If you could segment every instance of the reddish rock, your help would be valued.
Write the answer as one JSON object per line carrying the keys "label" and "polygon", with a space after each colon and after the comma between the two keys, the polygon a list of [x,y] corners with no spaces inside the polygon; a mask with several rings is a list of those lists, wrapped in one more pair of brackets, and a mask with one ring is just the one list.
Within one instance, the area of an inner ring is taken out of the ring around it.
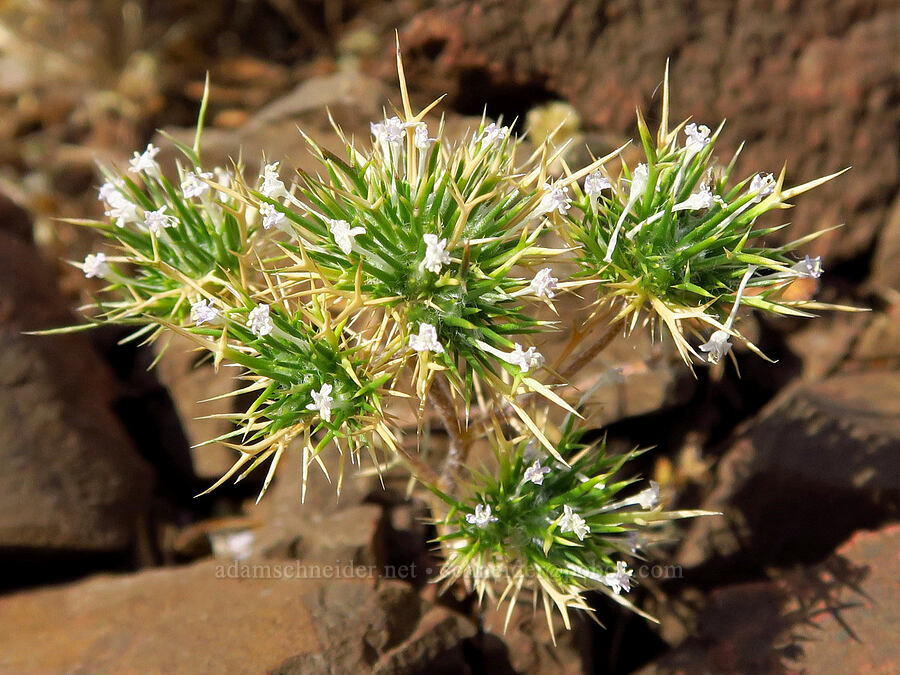
{"label": "reddish rock", "polygon": [[[418,656],[409,656],[407,663],[419,664],[430,656],[455,647],[475,630],[463,618],[434,609],[418,624],[422,609],[417,594],[401,582],[381,582],[377,587],[371,575],[350,576],[310,561],[290,569],[303,571],[307,578],[287,577],[289,563],[279,563],[283,578],[276,578],[274,563],[255,562],[229,564],[205,562],[186,567],[152,570],[133,575],[97,577],[65,587],[16,594],[5,598],[0,606],[0,670],[7,672],[263,672],[277,668],[282,672],[314,672],[357,673],[369,670],[379,659],[396,660],[399,645],[415,634],[410,649],[423,642],[432,647],[416,647]],[[384,672],[404,672],[401,668]]]}
{"label": "reddish rock", "polygon": [[763,565],[814,559],[829,552],[830,546],[857,529],[877,522],[896,513],[900,499],[900,377],[896,371],[878,371],[837,375],[820,382],[802,383],[790,388],[774,399],[740,435],[717,469],[717,486],[702,508],[725,513],[723,517],[696,519],[691,525],[678,559],[687,568],[709,563],[758,569]]}
{"label": "reddish rock", "polygon": [[[744,140],[748,141],[739,171],[776,171],[787,161],[789,183],[798,183],[853,165],[853,172],[799,200],[785,236],[796,237],[816,229],[845,222],[849,225],[811,246],[814,252],[844,259],[860,255],[872,245],[900,183],[900,136],[896,105],[900,84],[900,8],[891,0],[845,0],[824,4],[819,0],[769,4],[682,0],[645,4],[591,0],[576,3],[463,1],[442,4],[413,16],[399,34],[409,83],[426,100],[449,92],[449,104],[464,113],[478,114],[486,102],[489,113],[505,112],[508,118],[523,115],[531,106],[549,98],[563,98],[575,106],[589,130],[609,133],[611,142],[634,133],[634,106],[644,108],[651,120],[659,116],[659,86],[667,58],[671,62],[672,114],[676,120],[689,116],[712,125],[727,117],[728,122],[719,146],[726,157]],[[390,77],[394,56],[384,59],[383,76]]]}
{"label": "reddish rock", "polygon": [[640,671],[643,675],[685,673],[891,673],[900,671],[900,644],[896,639],[900,616],[900,526],[893,525],[876,532],[858,532],[826,561],[806,570],[780,574],[774,580],[746,583],[714,590],[699,617],[697,634],[653,665]]}
{"label": "reddish rock", "polygon": [[135,537],[137,519],[146,511],[153,478],[148,465],[140,458],[110,407],[114,388],[110,374],[83,335],[47,336],[24,335],[23,331],[72,325],[75,321],[56,291],[54,271],[41,261],[34,247],[0,230],[0,461],[5,469],[0,474],[0,548],[13,552],[18,549],[110,551],[126,549]]}

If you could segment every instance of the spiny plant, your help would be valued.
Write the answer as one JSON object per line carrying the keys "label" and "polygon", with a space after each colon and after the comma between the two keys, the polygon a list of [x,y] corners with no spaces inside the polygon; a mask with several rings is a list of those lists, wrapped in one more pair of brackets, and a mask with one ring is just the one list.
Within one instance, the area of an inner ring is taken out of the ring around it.
{"label": "spiny plant", "polygon": [[[253,394],[252,404],[233,416],[234,430],[209,442],[223,442],[238,453],[234,465],[211,489],[269,463],[262,498],[284,453],[299,450],[303,459],[301,499],[315,465],[340,489],[347,462],[373,472],[403,468],[428,497],[445,561],[440,577],[515,606],[523,591],[558,611],[569,628],[569,608],[590,610],[583,593],[597,589],[639,612],[622,594],[632,587],[628,559],[637,555],[644,531],[672,519],[697,516],[703,512],[664,510],[657,483],[638,491],[626,468],[637,452],[609,455],[603,443],[583,440],[596,423],[586,414],[589,393],[569,401],[568,380],[615,338],[638,327],[664,325],[686,363],[718,363],[730,350],[740,309],[804,316],[825,304],[785,299],[782,292],[794,279],[821,275],[821,260],[794,256],[813,236],[773,247],[764,238],[783,226],[757,225],[759,217],[834,176],[786,189],[782,175],[758,174],[732,184],[735,159],[721,167],[713,152],[719,133],[694,123],[668,128],[668,77],[660,127],[654,138],[638,112],[643,164],[610,169],[621,148],[573,172],[546,142],[522,158],[523,144],[506,126],[483,119],[473,132],[450,140],[441,121],[433,138],[424,118],[439,102],[414,113],[397,51],[402,108],[371,126],[372,142],[354,140],[332,122],[344,150],[337,155],[306,139],[320,170],[285,183],[275,161],[249,179],[242,164],[210,169],[201,162],[203,104],[193,147],[173,141],[183,156],[173,181],[165,177],[152,144],[132,159],[127,173],[105,168],[107,181],[100,190],[108,221],[73,221],[96,228],[112,243],[112,250],[90,255],[79,265],[86,275],[107,281],[88,310],[91,322],[134,325],[133,338],[151,342],[171,332],[187,337],[219,364],[240,365],[247,383],[234,394]],[[576,332],[552,368],[530,340],[560,328],[549,312],[559,294],[590,293],[582,321],[601,330]],[[419,433],[406,438],[390,410],[393,401],[410,402],[419,419]],[[434,410],[450,438],[449,452],[439,452],[422,433]],[[562,282],[561,262],[578,271]],[[550,177],[553,164],[565,167],[561,177]],[[493,451],[478,454],[484,437]]]}

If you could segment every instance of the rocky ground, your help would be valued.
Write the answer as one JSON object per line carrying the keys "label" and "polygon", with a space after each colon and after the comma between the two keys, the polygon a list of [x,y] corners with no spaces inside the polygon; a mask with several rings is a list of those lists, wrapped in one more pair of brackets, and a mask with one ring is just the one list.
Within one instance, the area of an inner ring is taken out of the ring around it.
{"label": "rocky ground", "polygon": [[[900,667],[896,638],[900,625],[900,265],[900,9],[890,0],[763,2],[547,2],[262,0],[200,11],[191,2],[15,1],[0,5],[0,460],[0,565],[0,671],[22,672],[642,672],[896,672]],[[712,123],[727,117],[723,148],[745,141],[743,173],[787,165],[789,182],[799,182],[852,165],[852,171],[804,198],[790,214],[792,236],[846,222],[810,247],[828,271],[814,291],[821,300],[869,307],[870,313],[825,315],[813,321],[759,321],[753,331],[774,365],[738,349],[741,377],[699,370],[695,379],[662,347],[638,336],[604,354],[602,366],[622,371],[598,390],[611,447],[655,446],[638,467],[661,482],[672,505],[723,512],[677,531],[655,560],[668,578],[642,578],[635,601],[661,620],[657,627],[597,600],[597,615],[606,628],[584,621],[553,644],[542,615],[522,610],[504,635],[501,618],[462,594],[439,595],[428,579],[436,568],[423,504],[406,498],[402,477],[349,482],[338,504],[329,486],[317,483],[301,508],[292,466],[258,506],[252,505],[257,483],[221,489],[209,497],[193,499],[230,462],[227,449],[190,446],[221,432],[220,422],[194,418],[228,408],[196,402],[229,390],[231,382],[173,344],[152,372],[153,351],[119,343],[122,333],[107,329],[61,337],[33,337],[23,332],[69,324],[92,287],[60,259],[79,259],[96,245],[89,234],[53,218],[97,216],[95,160],[121,162],[163,129],[176,136],[189,134],[207,68],[214,82],[205,156],[221,163],[239,146],[251,166],[265,153],[296,167],[309,166],[297,128],[326,141],[326,105],[344,128],[362,135],[394,96],[393,29],[398,28],[413,97],[420,105],[444,93],[447,124],[462,128],[480,113],[522,119],[547,102],[565,99],[578,115],[577,133],[597,155],[633,135],[634,106],[658,117],[660,75],[670,59],[674,114]],[[328,578],[242,579],[234,557],[292,574],[337,564]]]}

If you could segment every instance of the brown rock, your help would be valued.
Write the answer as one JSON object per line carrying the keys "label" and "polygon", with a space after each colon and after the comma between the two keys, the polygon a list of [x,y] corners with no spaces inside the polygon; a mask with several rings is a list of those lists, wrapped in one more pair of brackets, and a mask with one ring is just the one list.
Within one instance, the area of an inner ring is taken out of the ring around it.
{"label": "brown rock", "polygon": [[[572,3],[533,2],[526,0],[487,3],[471,0],[443,4],[413,16],[399,34],[408,81],[426,100],[449,92],[448,105],[463,113],[478,114],[486,103],[489,113],[521,118],[534,104],[561,98],[573,104],[585,121],[586,131],[603,130],[614,140],[633,133],[635,105],[658,117],[660,101],[658,90],[667,59],[671,63],[672,113],[676,121],[688,116],[713,125],[728,118],[720,144],[724,158],[748,139],[739,172],[776,171],[787,161],[789,183],[798,183],[853,165],[853,172],[799,200],[785,237],[796,237],[823,226],[848,222],[848,227],[813,245],[813,251],[844,259],[865,253],[882,226],[900,180],[900,129],[897,125],[896,97],[900,88],[900,8],[890,0],[844,0],[824,5],[816,0],[780,3],[764,12],[755,4],[684,0],[650,5],[591,1]],[[384,58],[383,76],[392,75],[393,57]]]}
{"label": "brown rock", "polygon": [[[899,193],[892,206],[886,222],[878,240],[872,265],[871,285],[881,292],[900,291],[900,248],[900,195]],[[897,301],[896,296],[893,297],[895,303]]]}
{"label": "brown rock", "polygon": [[237,388],[234,368],[221,368],[217,372],[209,360],[197,363],[204,354],[195,350],[188,339],[175,335],[167,335],[157,344],[159,349],[164,346],[165,352],[155,370],[160,383],[166,386],[178,413],[182,427],[191,446],[191,455],[194,471],[199,478],[216,481],[234,464],[235,452],[219,444],[199,445],[229,432],[233,427],[231,421],[224,419],[208,419],[210,415],[232,413],[236,409],[233,397],[210,400],[228,394]]}
{"label": "brown rock", "polygon": [[134,539],[136,518],[146,510],[152,482],[151,470],[137,454],[110,407],[113,386],[111,378],[84,335],[48,336],[23,335],[22,331],[71,325],[74,321],[57,294],[52,270],[40,260],[34,248],[4,232],[0,232],[0,460],[5,468],[0,476],[0,547],[97,551],[122,550]]}
{"label": "brown rock", "polygon": [[[293,448],[283,456],[271,488],[259,503],[249,509],[250,517],[264,524],[255,533],[254,550],[270,558],[306,559],[311,558],[332,562],[374,565],[383,559],[381,548],[381,528],[382,508],[376,505],[362,503],[367,494],[376,487],[372,479],[356,476],[356,467],[348,467],[340,500],[336,493],[335,486],[327,480],[317,466],[311,467],[305,503],[301,501],[301,457],[299,448]],[[326,463],[331,466],[333,458],[327,457]],[[337,454],[336,450],[329,449],[324,452]]]}
{"label": "brown rock", "polygon": [[0,193],[0,229],[26,241],[32,241],[32,224],[27,212],[6,195]]}
{"label": "brown rock", "polygon": [[380,657],[373,667],[372,672],[381,675],[412,675],[425,672],[454,674],[459,673],[472,672],[466,663],[466,656],[462,649],[462,642],[476,635],[476,627],[472,622],[460,615],[442,607],[432,607],[422,618],[414,633],[404,642]]}
{"label": "brown rock", "polygon": [[779,575],[775,580],[746,583],[714,590],[700,615],[697,635],[640,673],[726,673],[741,672],[790,673],[798,672],[823,673],[896,672],[900,666],[900,650],[895,636],[900,617],[900,526],[893,525],[876,532],[858,532],[825,562],[807,570]]}
{"label": "brown rock", "polygon": [[753,566],[813,559],[828,552],[833,544],[860,527],[875,523],[895,512],[900,502],[900,378],[894,371],[841,374],[817,383],[802,383],[787,390],[770,403],[738,438],[718,468],[717,487],[703,505],[706,510],[725,512],[723,517],[696,519],[692,524],[678,559],[681,564],[691,567],[721,557],[742,556],[741,564]]}
{"label": "brown rock", "polygon": [[[386,582],[377,590],[371,577],[341,575],[321,565],[310,563],[303,567],[262,565],[258,563],[215,564],[206,562],[186,567],[152,570],[125,576],[102,576],[64,587],[16,594],[5,598],[0,613],[0,670],[11,672],[263,672],[288,662],[279,672],[363,673],[378,657],[412,634],[421,611],[419,598],[403,584]],[[461,628],[438,630],[446,645],[469,634]],[[309,577],[326,574],[332,578],[296,578],[301,571]]]}

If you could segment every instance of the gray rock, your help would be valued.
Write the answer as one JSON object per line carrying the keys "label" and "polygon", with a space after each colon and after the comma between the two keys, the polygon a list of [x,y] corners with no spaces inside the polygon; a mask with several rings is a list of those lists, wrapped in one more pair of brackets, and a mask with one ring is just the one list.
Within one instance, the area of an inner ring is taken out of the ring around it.
{"label": "gray rock", "polygon": [[703,505],[705,509],[724,512],[724,516],[698,519],[693,522],[677,560],[688,568],[733,556],[736,564],[754,566],[817,559],[858,528],[869,526],[895,513],[900,501],[900,376],[896,371],[873,371],[833,376],[821,382],[802,383],[790,388],[772,401],[740,435],[718,467],[717,487]]}
{"label": "gray rock", "polygon": [[0,547],[61,550],[108,551],[125,549],[134,538],[137,519],[146,509],[153,478],[150,468],[138,455],[109,406],[113,386],[108,372],[83,335],[44,337],[24,335],[22,331],[63,326],[74,323],[57,294],[53,273],[29,244],[0,231],[0,461],[5,469],[0,474]]}

